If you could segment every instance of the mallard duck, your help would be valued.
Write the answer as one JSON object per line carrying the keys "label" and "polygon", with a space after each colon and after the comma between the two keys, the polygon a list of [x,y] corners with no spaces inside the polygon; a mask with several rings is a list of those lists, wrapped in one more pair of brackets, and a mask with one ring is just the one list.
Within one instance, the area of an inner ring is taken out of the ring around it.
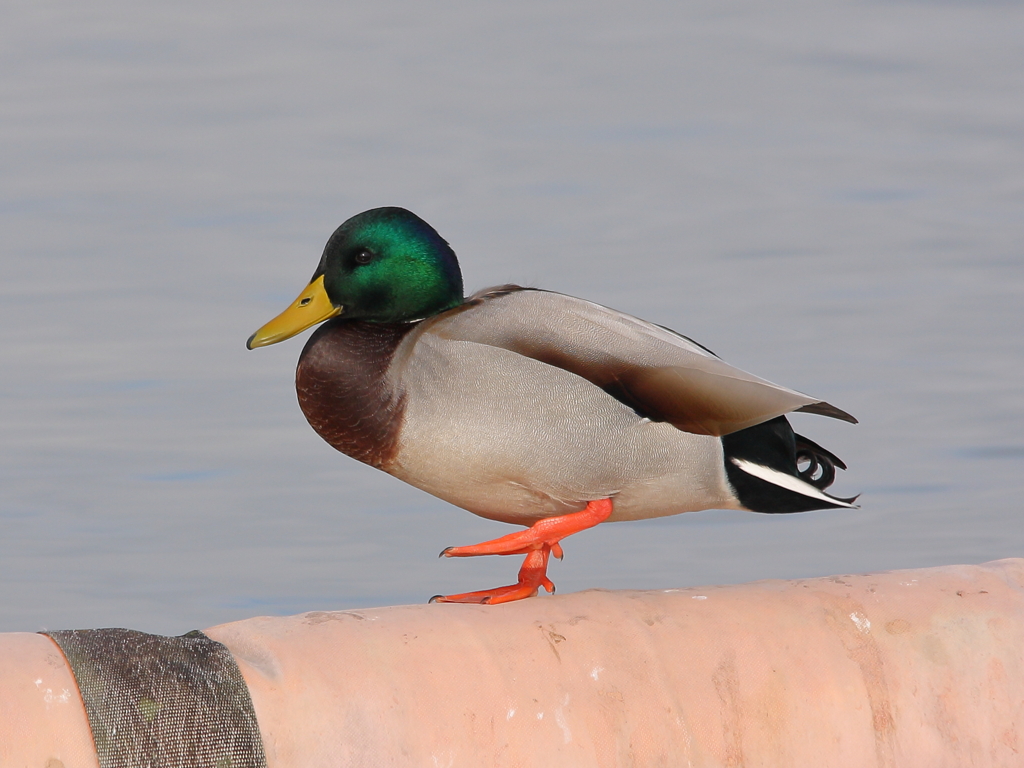
{"label": "mallard duck", "polygon": [[443,557],[526,554],[516,585],[432,598],[432,602],[503,603],[555,590],[546,573],[549,556],[562,557],[561,539],[603,522],[645,519],[716,507],[778,513],[853,506],[853,501],[825,493],[843,461],[793,430],[784,414],[799,410],[857,423],[851,415],[821,400],[769,382],[727,364],[703,346],[671,330],[585,300],[549,291],[504,284],[465,297],[459,264],[452,248],[430,225],[406,209],[385,206],[347,219],[330,237],[312,279],[293,304],[247,339],[250,349],[279,342],[321,322],[299,356],[296,378],[299,405],[314,430],[334,448],[484,518],[527,526],[522,530],[478,545],[449,547]]}

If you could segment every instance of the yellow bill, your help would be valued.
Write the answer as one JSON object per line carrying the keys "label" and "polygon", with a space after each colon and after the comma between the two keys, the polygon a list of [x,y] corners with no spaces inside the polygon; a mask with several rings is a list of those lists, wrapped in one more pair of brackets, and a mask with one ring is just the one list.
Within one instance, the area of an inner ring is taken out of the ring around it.
{"label": "yellow bill", "polygon": [[310,283],[293,303],[282,313],[264,325],[249,338],[246,345],[248,349],[270,345],[289,338],[318,323],[341,314],[343,307],[334,306],[327,295],[324,286],[324,278],[322,275]]}

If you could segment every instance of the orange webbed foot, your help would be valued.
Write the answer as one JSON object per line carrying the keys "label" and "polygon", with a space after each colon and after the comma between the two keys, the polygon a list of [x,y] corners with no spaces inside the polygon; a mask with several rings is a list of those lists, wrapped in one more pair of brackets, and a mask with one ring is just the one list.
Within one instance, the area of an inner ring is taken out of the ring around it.
{"label": "orange webbed foot", "polygon": [[597,525],[607,519],[612,511],[612,503],[609,498],[589,502],[583,511],[542,519],[529,528],[481,544],[446,548],[440,555],[447,557],[464,557],[496,554],[501,555],[526,554],[517,584],[486,590],[447,596],[434,596],[430,602],[450,602],[480,604],[495,604],[519,600],[536,595],[541,586],[551,593],[555,592],[554,584],[547,578],[546,570],[550,554],[561,560],[563,553],[560,540],[572,534]]}
{"label": "orange webbed foot", "polygon": [[546,569],[551,548],[545,544],[538,549],[529,552],[520,570],[517,584],[485,590],[446,596],[438,595],[431,598],[430,603],[439,602],[473,604],[497,604],[519,600],[535,596],[541,586],[549,593],[555,593],[555,585],[546,577]]}

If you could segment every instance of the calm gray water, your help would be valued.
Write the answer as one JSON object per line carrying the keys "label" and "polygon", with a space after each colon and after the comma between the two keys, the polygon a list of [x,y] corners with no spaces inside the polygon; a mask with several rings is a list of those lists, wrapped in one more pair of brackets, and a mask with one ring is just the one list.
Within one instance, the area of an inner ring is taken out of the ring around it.
{"label": "calm gray water", "polygon": [[408,206],[436,226],[461,256],[468,289],[515,280],[589,298],[685,332],[739,367],[828,400],[861,418],[858,426],[798,415],[795,426],[848,461],[835,492],[861,495],[862,508],[777,517],[714,510],[654,521],[600,526],[566,541],[566,559],[550,570],[560,590],[667,587],[983,561],[1024,554],[1024,15],[1019,4],[747,2],[517,3],[230,3],[9,2],[0,31],[0,631],[111,625],[174,633],[253,615],[424,601],[433,595],[511,582],[520,558],[436,559],[442,547],[493,538],[511,529],[473,516],[334,452],[304,423],[291,379],[302,339],[249,353],[243,342],[304,286],[333,227],[360,210],[386,204]]}

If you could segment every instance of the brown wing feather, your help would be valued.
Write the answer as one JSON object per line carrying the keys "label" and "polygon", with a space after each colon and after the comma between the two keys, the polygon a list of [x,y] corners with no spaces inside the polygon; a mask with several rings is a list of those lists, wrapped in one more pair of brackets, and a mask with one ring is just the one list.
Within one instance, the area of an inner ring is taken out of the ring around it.
{"label": "brown wing feather", "polygon": [[852,416],[822,401],[772,383],[727,364],[696,343],[673,332],[634,317],[583,300],[551,292],[504,286],[475,294],[463,306],[425,322],[423,331],[449,339],[474,342],[508,349],[581,376],[653,420],[668,422],[686,432],[719,436],[738,431],[792,411],[803,410],[855,422]]}

